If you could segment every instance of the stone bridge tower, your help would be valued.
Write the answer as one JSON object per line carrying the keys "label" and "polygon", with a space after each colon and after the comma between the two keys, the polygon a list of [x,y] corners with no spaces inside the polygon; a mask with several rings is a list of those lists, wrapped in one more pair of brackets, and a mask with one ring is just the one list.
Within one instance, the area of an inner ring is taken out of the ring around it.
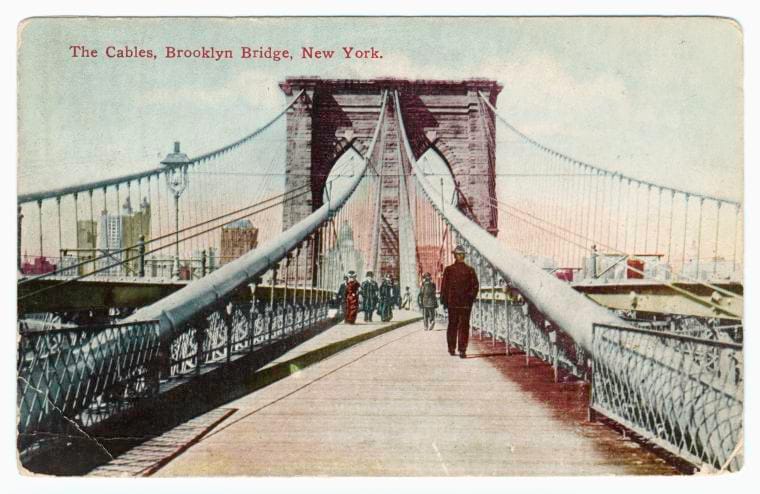
{"label": "stone bridge tower", "polygon": [[[495,81],[479,79],[456,81],[380,79],[370,80],[332,80],[309,77],[289,78],[279,85],[288,97],[304,89],[304,95],[287,112],[287,136],[286,191],[309,184],[312,192],[290,203],[284,210],[283,228],[287,229],[322,205],[323,189],[331,168],[344,151],[351,147],[362,153],[369,146],[381,106],[383,89],[398,90],[403,118],[412,149],[417,159],[432,146],[443,157],[453,174],[459,193],[459,209],[493,235],[497,233],[497,210],[492,200],[496,198],[495,183],[495,133],[494,116],[478,98],[479,91],[495,106],[497,97],[502,87]],[[388,118],[383,170],[388,174],[383,178],[382,227],[380,258],[383,273],[389,272],[398,279],[398,213],[400,164],[396,150],[398,131],[395,118]],[[389,116],[398,111],[391,105]]]}

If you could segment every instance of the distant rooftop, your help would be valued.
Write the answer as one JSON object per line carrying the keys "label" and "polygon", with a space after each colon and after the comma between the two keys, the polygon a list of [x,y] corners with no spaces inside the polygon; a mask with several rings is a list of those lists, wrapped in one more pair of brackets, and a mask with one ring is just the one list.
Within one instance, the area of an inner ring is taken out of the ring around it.
{"label": "distant rooftop", "polygon": [[222,227],[225,229],[250,229],[254,228],[250,220],[242,219],[226,225]]}

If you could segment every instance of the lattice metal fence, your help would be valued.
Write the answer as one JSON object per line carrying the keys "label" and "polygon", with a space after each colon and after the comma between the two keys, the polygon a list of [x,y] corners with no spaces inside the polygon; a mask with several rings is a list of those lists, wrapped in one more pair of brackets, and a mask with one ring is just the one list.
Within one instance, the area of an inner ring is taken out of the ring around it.
{"label": "lattice metal fence", "polygon": [[289,302],[272,306],[259,303],[254,304],[250,303],[221,306],[211,313],[198,318],[183,331],[175,335],[169,346],[170,363],[167,377],[172,378],[201,373],[204,366],[215,365],[229,361],[301,332],[328,318],[327,302],[293,304]]}
{"label": "lattice metal fence", "polygon": [[593,364],[591,409],[612,419],[654,443],[696,465],[705,465],[717,469],[738,470],[742,463],[741,440],[743,432],[743,351],[741,345],[646,330],[594,324],[593,341]]}
{"label": "lattice metal fence", "polygon": [[18,347],[18,425],[20,450],[39,447],[45,442],[67,437],[81,437],[88,428],[132,407],[140,401],[160,393],[165,381],[200,374],[204,369],[220,365],[301,332],[328,318],[327,304],[323,302],[276,305],[248,303],[224,306],[188,325],[169,341],[159,341],[159,324],[155,321],[30,332],[22,323]]}
{"label": "lattice metal fence", "polygon": [[587,375],[587,357],[584,351],[574,342],[572,338],[545,318],[520,296],[512,300],[507,289],[502,289],[501,293],[491,294],[480,298],[474,306],[471,320],[473,330],[490,336],[493,342],[497,340],[506,343],[507,351],[518,350],[523,352],[527,362],[530,357],[536,357],[552,365],[555,370],[555,377],[559,378],[559,368],[581,379]]}
{"label": "lattice metal fence", "polygon": [[18,426],[20,447],[41,436],[52,437],[76,433],[75,429],[91,426],[131,406],[138,400],[158,392],[158,370],[152,365],[159,350],[158,322],[150,322],[119,324],[30,332],[22,324],[18,342],[17,381]]}

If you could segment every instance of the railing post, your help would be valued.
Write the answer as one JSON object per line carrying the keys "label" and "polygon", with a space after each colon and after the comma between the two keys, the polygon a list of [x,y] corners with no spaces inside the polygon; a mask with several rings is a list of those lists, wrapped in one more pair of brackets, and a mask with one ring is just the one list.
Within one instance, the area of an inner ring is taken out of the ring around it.
{"label": "railing post", "polygon": [[504,292],[505,304],[504,302],[506,317],[506,336],[505,341],[506,351],[506,355],[509,356],[511,355],[510,345],[511,343],[511,324],[510,319],[511,305],[509,301],[508,292],[508,287],[505,282]]}
{"label": "railing post", "polygon": [[203,345],[206,338],[206,331],[207,319],[205,314],[197,318],[195,337],[197,347],[196,352],[196,365],[195,372],[196,376],[200,376],[204,353],[203,352]]}
{"label": "railing post", "polygon": [[274,307],[275,305],[274,300],[275,286],[277,278],[277,271],[279,267],[279,263],[275,263],[272,268],[272,274],[270,292],[270,315],[268,323],[268,334],[267,339],[268,343],[271,343],[273,334],[274,319],[275,315]]}
{"label": "railing post", "polygon": [[496,341],[496,315],[495,311],[496,305],[496,294],[495,271],[492,265],[490,266],[491,282],[491,303],[490,305],[491,323],[492,345],[494,345]]}
{"label": "railing post", "polygon": [[[596,416],[595,412],[593,408],[594,402],[594,365],[593,352],[589,352],[590,354],[588,358],[587,365],[589,372],[590,377],[589,382],[590,383],[589,390],[588,420],[590,422],[596,421]],[[596,337],[596,326],[595,323],[592,327],[592,338],[591,347],[593,350]]]}
{"label": "railing post", "polygon": [[251,293],[251,308],[249,312],[249,352],[253,352],[255,333],[255,328],[257,316],[257,305],[256,290],[257,286],[260,282],[259,278],[255,278],[249,286]]}
{"label": "railing post", "polygon": [[298,320],[299,308],[297,302],[298,291],[299,283],[299,266],[300,250],[301,248],[300,245],[296,247],[295,258],[295,272],[294,279],[293,302],[293,330],[295,331],[299,329]]}
{"label": "railing post", "polygon": [[231,302],[230,303],[222,307],[220,311],[224,322],[226,327],[226,358],[228,364],[231,360],[232,350],[233,326],[233,316],[232,318],[233,306]]}
{"label": "railing post", "polygon": [[138,276],[141,278],[145,277],[145,236],[140,234],[138,242]]}
{"label": "railing post", "polygon": [[289,269],[291,258],[290,253],[287,253],[285,259],[284,289],[283,298],[283,322],[282,333],[286,335],[288,334],[288,325],[287,327],[289,309],[288,306],[288,291],[289,273]]}
{"label": "railing post", "polygon": [[552,363],[554,374],[554,381],[555,383],[559,381],[559,375],[558,348],[556,340],[557,338],[557,332],[550,327],[547,329],[550,329],[548,333],[549,338],[552,348]]}
{"label": "railing post", "polygon": [[[19,205],[17,208],[17,268],[20,272],[22,265],[21,249],[22,237],[22,221],[24,217],[22,213],[22,207]],[[75,210],[76,208],[76,202],[75,204]],[[76,194],[75,199],[76,201]]]}
{"label": "railing post", "polygon": [[529,362],[531,346],[530,330],[532,325],[532,321],[530,320],[528,308],[528,304],[529,303],[525,302],[522,307],[523,313],[523,321],[525,325],[526,329],[525,335],[525,365],[528,366]]}

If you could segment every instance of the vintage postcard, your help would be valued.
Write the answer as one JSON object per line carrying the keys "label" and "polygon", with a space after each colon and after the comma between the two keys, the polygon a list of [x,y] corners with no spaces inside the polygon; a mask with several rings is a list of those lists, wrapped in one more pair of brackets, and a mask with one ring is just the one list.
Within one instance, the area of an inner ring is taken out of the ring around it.
{"label": "vintage postcard", "polygon": [[134,18],[29,18],[18,26],[17,365],[17,459],[22,474],[103,477],[314,477],[464,477],[661,475],[739,472],[744,464],[744,358],[743,33],[737,21],[714,17],[344,17]]}

